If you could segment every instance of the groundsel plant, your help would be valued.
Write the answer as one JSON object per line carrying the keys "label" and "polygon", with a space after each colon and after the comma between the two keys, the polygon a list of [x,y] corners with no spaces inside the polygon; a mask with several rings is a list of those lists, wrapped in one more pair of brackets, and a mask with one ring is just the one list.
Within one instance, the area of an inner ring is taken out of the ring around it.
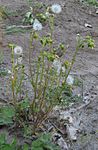
{"label": "groundsel plant", "polygon": [[[79,35],[77,37],[77,42],[76,49],[73,55],[72,59],[70,63],[69,64],[67,60],[63,61],[61,56],[60,58],[57,52],[58,48],[65,55],[66,48],[65,48],[64,44],[60,43],[59,45],[54,48],[54,41],[53,37],[54,27],[54,22],[55,14],[59,14],[62,10],[61,6],[59,4],[55,4],[50,7],[48,7],[45,13],[49,14],[48,17],[48,21],[49,25],[50,33],[45,34],[45,36],[40,37],[40,33],[39,35],[40,30],[44,30],[44,27],[40,21],[34,17],[35,19],[33,23],[31,24],[33,25],[32,30],[30,34],[29,51],[29,73],[24,73],[24,65],[20,63],[22,59],[20,59],[19,63],[15,64],[15,55],[19,56],[22,54],[23,56],[23,50],[20,46],[10,45],[10,46],[12,50],[12,79],[11,77],[12,83],[12,87],[13,103],[15,107],[20,106],[24,106],[24,105],[19,105],[18,104],[18,94],[21,93],[22,88],[22,84],[24,80],[24,75],[28,76],[29,83],[32,87],[32,91],[33,95],[31,99],[28,98],[28,102],[25,105],[25,107],[22,108],[18,107],[18,108],[22,109],[22,112],[27,120],[31,122],[30,123],[32,129],[32,133],[34,134],[38,128],[39,128],[43,121],[47,119],[49,114],[52,110],[54,106],[58,105],[60,103],[60,99],[64,91],[66,86],[72,86],[74,81],[73,77],[70,74],[72,68],[76,58],[78,51],[86,45],[91,48],[95,47],[94,46],[94,42],[90,36],[83,38]],[[36,42],[40,43],[41,50],[40,51],[38,55],[36,55],[33,59],[33,55],[35,48],[34,43],[38,43]],[[20,112],[19,114],[18,121],[20,117]],[[26,97],[30,97],[28,96],[26,95]],[[27,112],[27,108],[29,109]]]}

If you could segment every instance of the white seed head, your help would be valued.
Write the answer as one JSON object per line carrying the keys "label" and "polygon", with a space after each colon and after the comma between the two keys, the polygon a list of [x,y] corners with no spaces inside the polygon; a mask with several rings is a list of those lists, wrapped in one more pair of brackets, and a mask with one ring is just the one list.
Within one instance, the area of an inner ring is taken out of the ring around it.
{"label": "white seed head", "polygon": [[68,85],[73,85],[74,81],[74,78],[70,75],[68,76],[66,81]]}
{"label": "white seed head", "polygon": [[42,25],[39,21],[38,19],[35,19],[33,24],[33,28],[35,31],[39,31],[42,30]]}
{"label": "white seed head", "polygon": [[53,66],[57,71],[57,72],[59,75],[62,67],[62,65],[59,59],[55,59],[53,62]]}
{"label": "white seed head", "polygon": [[18,55],[22,55],[23,51],[23,48],[20,46],[16,46],[14,49],[14,54]]}
{"label": "white seed head", "polygon": [[21,65],[22,63],[23,58],[22,57],[18,57],[16,60],[15,65]]}
{"label": "white seed head", "polygon": [[52,12],[58,14],[62,11],[62,9],[60,5],[58,4],[53,4],[51,7]]}
{"label": "white seed head", "polygon": [[62,71],[64,74],[66,70],[64,66],[62,67]]}

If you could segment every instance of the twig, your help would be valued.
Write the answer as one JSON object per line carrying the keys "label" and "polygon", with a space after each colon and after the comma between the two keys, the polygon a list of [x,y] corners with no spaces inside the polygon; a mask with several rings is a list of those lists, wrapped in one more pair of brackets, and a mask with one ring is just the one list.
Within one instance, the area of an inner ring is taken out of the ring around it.
{"label": "twig", "polygon": [[24,28],[22,29],[28,28],[32,28],[32,25],[22,26],[24,25],[11,25],[13,26],[8,26],[7,29],[16,28]]}
{"label": "twig", "polygon": [[90,101],[87,103],[83,104],[73,111],[72,112],[74,113],[80,110],[81,109],[82,109],[90,104],[91,101]]}
{"label": "twig", "polygon": [[4,104],[2,103],[9,104],[13,105],[12,101],[8,102],[10,101],[0,98],[0,103],[1,101],[0,105],[1,103]]}
{"label": "twig", "polygon": [[8,101],[4,99],[0,98],[0,102],[4,103],[8,103]]}
{"label": "twig", "polygon": [[75,110],[77,111],[84,108],[85,107],[89,105],[91,101],[89,101],[89,102],[82,105]]}
{"label": "twig", "polygon": [[63,136],[64,133],[52,122],[50,122],[58,132],[60,132]]}

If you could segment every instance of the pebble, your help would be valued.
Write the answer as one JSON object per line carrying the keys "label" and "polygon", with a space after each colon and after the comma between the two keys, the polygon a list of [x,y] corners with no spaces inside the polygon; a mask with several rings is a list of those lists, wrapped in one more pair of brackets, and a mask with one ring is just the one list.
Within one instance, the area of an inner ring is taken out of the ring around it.
{"label": "pebble", "polygon": [[98,14],[98,10],[96,10],[96,14]]}
{"label": "pebble", "polygon": [[92,28],[92,25],[87,23],[85,23],[85,27]]}
{"label": "pebble", "polygon": [[68,150],[68,148],[67,144],[61,135],[57,133],[54,133],[53,136],[54,143],[55,141],[58,146],[59,144],[60,150]]}
{"label": "pebble", "polygon": [[90,133],[91,134],[95,134],[96,133],[93,129]]}
{"label": "pebble", "polygon": [[63,138],[61,136],[60,140],[59,138],[57,143],[61,148],[63,150],[68,150],[68,148],[67,144]]}
{"label": "pebble", "polygon": [[77,136],[76,136],[78,129],[71,125],[69,126],[68,124],[66,127],[68,135],[70,139],[70,140],[75,141],[77,140]]}

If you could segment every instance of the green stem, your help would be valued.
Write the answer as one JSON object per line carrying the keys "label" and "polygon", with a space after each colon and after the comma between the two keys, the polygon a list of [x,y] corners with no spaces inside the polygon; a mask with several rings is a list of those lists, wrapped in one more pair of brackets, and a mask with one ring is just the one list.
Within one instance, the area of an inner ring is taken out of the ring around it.
{"label": "green stem", "polygon": [[37,93],[37,89],[38,81],[39,73],[40,65],[40,61],[38,61],[37,64],[37,70],[35,83],[35,87],[34,92],[35,92],[34,95],[34,99],[36,99]]}
{"label": "green stem", "polygon": [[42,70],[40,80],[41,83],[43,79],[44,67],[45,67],[44,60],[44,54],[42,57]]}
{"label": "green stem", "polygon": [[44,60],[44,55],[42,55],[42,68],[40,78],[40,88],[38,92],[38,97],[41,101],[42,97],[43,91],[42,93],[43,84],[44,72],[45,65]]}
{"label": "green stem", "polygon": [[21,69],[21,75],[20,82],[18,84],[16,91],[16,96],[19,92],[20,94],[20,98],[21,96],[22,84],[22,83],[24,79],[24,67],[22,65],[20,69]]}
{"label": "green stem", "polygon": [[[34,98],[32,104],[32,109],[34,110],[36,98],[37,96],[37,88],[38,82],[39,72],[40,66],[40,62],[38,60],[37,65],[37,70],[35,82],[34,89]],[[34,118],[34,113],[33,116]]]}
{"label": "green stem", "polygon": [[11,56],[12,66],[12,75],[11,79],[12,89],[12,93],[14,106],[16,106],[16,102],[15,91],[15,83],[16,81],[15,76],[15,72],[14,59],[14,47],[12,45],[12,52]]}
{"label": "green stem", "polygon": [[31,55],[31,49],[33,49],[32,42],[33,44],[33,33],[31,32],[30,36],[30,40],[29,53],[29,67],[30,77],[33,88],[34,88],[34,81],[32,71],[32,66],[31,63],[32,65],[31,61],[31,57],[32,53]]}
{"label": "green stem", "polygon": [[[51,16],[49,21],[50,29],[50,33],[51,37],[50,35],[51,39],[53,39],[53,35],[54,27],[54,18],[55,17]],[[53,48],[53,44],[51,44],[50,50],[51,52]]]}
{"label": "green stem", "polygon": [[67,77],[68,77],[71,71],[73,66],[76,59],[77,54],[80,47],[79,42],[76,48],[76,50],[73,56],[71,64],[67,74],[65,77],[65,79],[64,83],[66,84]]}

